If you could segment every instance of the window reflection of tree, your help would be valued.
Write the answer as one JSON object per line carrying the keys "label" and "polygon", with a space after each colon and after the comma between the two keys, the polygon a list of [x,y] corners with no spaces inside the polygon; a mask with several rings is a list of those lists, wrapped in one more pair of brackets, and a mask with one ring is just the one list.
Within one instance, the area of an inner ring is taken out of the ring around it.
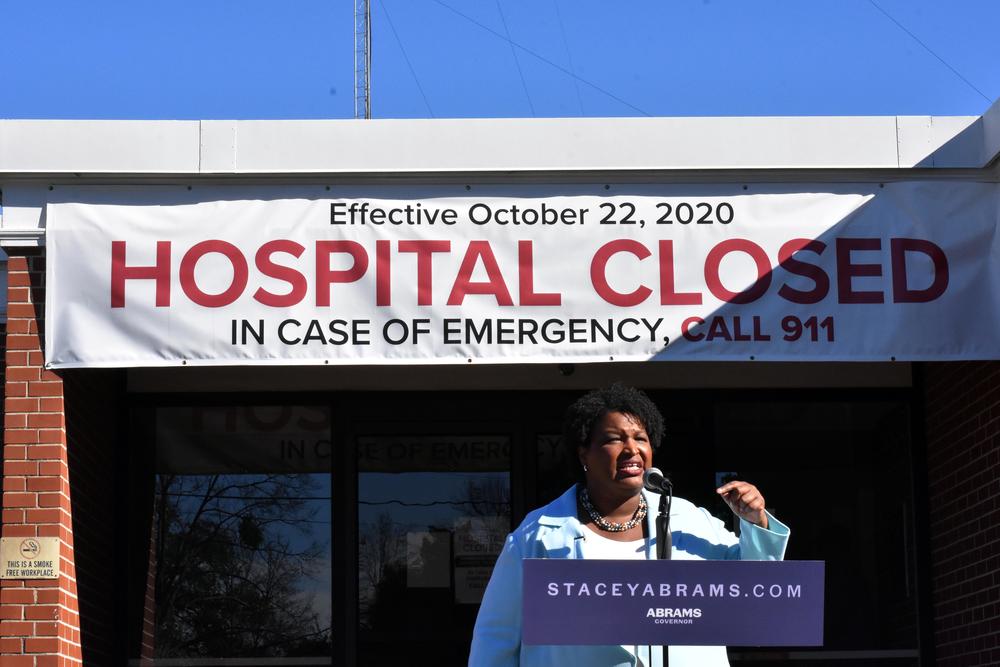
{"label": "window reflection of tree", "polygon": [[315,519],[317,507],[313,500],[329,501],[317,496],[317,483],[307,475],[165,475],[158,476],[158,527],[156,583],[156,652],[158,657],[220,656],[251,657],[330,655],[330,621],[319,617],[309,590],[327,565],[325,545],[313,539]]}
{"label": "window reflection of tree", "polygon": [[[407,588],[407,531],[450,532],[471,530],[467,518],[478,518],[491,530],[504,534],[509,528],[511,502],[509,475],[470,475],[460,492],[449,499],[411,502],[403,499],[386,500],[377,502],[361,500],[360,504],[427,508],[427,523],[405,523],[395,520],[390,511],[381,512],[374,521],[362,523],[359,527],[359,620],[362,628],[371,630],[399,627],[400,622],[412,627],[416,619],[409,617],[406,604]],[[449,507],[449,521],[441,522],[435,508]],[[423,563],[433,558],[424,551],[432,546],[425,541],[420,556]]]}
{"label": "window reflection of tree", "polygon": [[362,526],[359,544],[359,566],[362,576],[360,583],[359,608],[362,627],[371,628],[382,626],[390,621],[386,618],[393,606],[392,601],[399,598],[406,586],[404,532],[395,524],[389,512],[381,512],[374,522],[367,523]]}

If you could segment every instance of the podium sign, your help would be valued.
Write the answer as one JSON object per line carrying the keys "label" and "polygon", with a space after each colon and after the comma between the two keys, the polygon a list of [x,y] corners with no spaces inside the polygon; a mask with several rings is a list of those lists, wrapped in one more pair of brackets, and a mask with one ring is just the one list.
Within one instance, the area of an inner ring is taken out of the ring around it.
{"label": "podium sign", "polygon": [[821,646],[823,641],[824,561],[632,561],[553,559],[525,559],[523,571],[523,643],[531,645],[601,645],[612,644],[782,646]]}

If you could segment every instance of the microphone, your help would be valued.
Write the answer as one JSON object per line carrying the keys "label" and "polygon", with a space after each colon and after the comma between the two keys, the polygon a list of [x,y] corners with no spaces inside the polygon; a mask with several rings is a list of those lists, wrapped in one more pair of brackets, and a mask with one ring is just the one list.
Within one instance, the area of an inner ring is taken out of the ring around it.
{"label": "microphone", "polygon": [[654,467],[646,470],[643,475],[643,485],[646,490],[657,493],[663,493],[672,494],[672,482],[664,475],[662,471]]}
{"label": "microphone", "polygon": [[672,538],[669,525],[670,509],[672,502],[672,482],[657,468],[650,468],[643,473],[643,485],[646,490],[661,494],[658,513],[655,521],[656,531],[656,549],[657,559],[664,560],[672,559]]}

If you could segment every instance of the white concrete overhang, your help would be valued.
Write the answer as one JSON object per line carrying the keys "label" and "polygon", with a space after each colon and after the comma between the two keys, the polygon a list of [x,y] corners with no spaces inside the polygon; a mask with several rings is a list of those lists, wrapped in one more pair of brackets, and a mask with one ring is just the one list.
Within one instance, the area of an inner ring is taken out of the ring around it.
{"label": "white concrete overhang", "polygon": [[533,172],[822,169],[981,169],[993,163],[1000,152],[1000,101],[980,117],[889,116],[885,117],[748,117],[356,120],[133,121],[75,120],[0,120],[0,177],[35,175],[273,175]]}
{"label": "white concrete overhang", "polygon": [[46,190],[54,184],[217,182],[422,182],[491,181],[576,182],[604,180],[621,182],[858,181],[949,178],[1000,181],[1000,101],[979,117],[890,116],[886,117],[775,117],[345,120],[146,121],[130,120],[0,120],[0,187],[3,193],[3,220],[0,241],[4,246],[42,243]]}

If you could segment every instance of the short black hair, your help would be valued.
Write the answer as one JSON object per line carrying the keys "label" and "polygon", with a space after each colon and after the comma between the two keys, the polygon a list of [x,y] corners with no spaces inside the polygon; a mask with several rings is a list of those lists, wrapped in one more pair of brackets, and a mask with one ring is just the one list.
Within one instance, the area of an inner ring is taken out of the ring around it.
{"label": "short black hair", "polygon": [[594,426],[606,413],[617,412],[633,417],[644,427],[654,451],[658,448],[663,437],[665,425],[663,415],[650,398],[641,390],[615,382],[608,387],[593,390],[578,399],[568,408],[564,419],[563,432],[564,452],[567,458],[567,463],[577,479],[584,479],[577,452],[578,448],[589,446]]}

